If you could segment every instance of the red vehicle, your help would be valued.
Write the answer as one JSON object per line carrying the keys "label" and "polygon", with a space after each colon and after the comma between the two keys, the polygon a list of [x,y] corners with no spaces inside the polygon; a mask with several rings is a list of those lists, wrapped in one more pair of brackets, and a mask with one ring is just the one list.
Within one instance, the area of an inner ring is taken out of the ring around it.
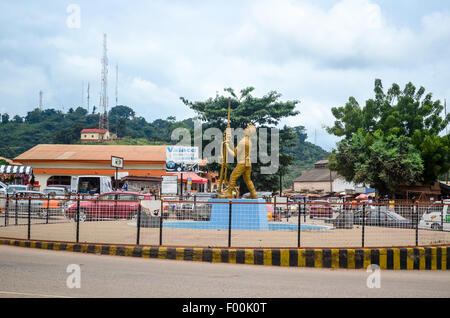
{"label": "red vehicle", "polygon": [[[138,212],[140,200],[150,200],[152,199],[150,194],[143,194],[135,192],[119,191],[115,191],[102,194],[95,198],[90,200],[82,200],[79,204],[79,218],[81,223],[88,220],[115,219],[132,219],[136,217]],[[69,204],[65,211],[66,217],[77,219],[77,202]]]}
{"label": "red vehicle", "polygon": [[319,217],[332,218],[333,214],[333,211],[331,205],[327,202],[329,201],[321,200],[314,200],[310,206],[310,218]]}

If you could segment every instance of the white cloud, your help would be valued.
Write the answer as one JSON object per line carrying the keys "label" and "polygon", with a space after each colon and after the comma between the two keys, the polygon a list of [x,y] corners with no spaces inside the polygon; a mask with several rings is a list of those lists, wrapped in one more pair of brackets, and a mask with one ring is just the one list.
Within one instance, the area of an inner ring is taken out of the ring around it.
{"label": "white cloud", "polygon": [[131,105],[138,114],[149,120],[175,115],[179,120],[194,115],[178,98],[182,96],[194,101],[204,100],[229,87],[239,90],[248,86],[255,86],[255,95],[261,96],[272,90],[278,91],[284,100],[299,99],[301,115],[285,121],[293,125],[302,124],[308,129],[310,141],[313,132],[317,130],[317,142],[329,149],[336,139],[324,133],[321,125],[332,125],[331,107],[344,105],[349,96],[354,96],[361,104],[372,95],[374,78],[381,78],[386,88],[394,81],[402,87],[409,81],[434,93],[434,97],[442,99],[450,92],[447,82],[450,69],[450,11],[435,12],[423,10],[423,2],[408,2],[408,6],[417,6],[425,13],[412,25],[397,23],[395,17],[405,18],[400,8],[394,15],[376,0],[348,0],[334,1],[329,5],[312,1],[272,0],[212,2],[192,1],[137,1],[132,4],[112,3],[107,5],[80,0],[82,28],[69,30],[64,23],[67,16],[65,3],[54,6],[46,5],[0,4],[0,34],[0,93],[10,115],[16,111],[22,115],[37,105],[39,89],[43,89],[45,99],[50,107],[76,107],[81,101],[81,82],[90,82],[91,105],[97,105],[101,74],[102,37],[104,32],[108,34],[109,79],[110,107],[114,98],[115,64],[119,64],[119,104]]}

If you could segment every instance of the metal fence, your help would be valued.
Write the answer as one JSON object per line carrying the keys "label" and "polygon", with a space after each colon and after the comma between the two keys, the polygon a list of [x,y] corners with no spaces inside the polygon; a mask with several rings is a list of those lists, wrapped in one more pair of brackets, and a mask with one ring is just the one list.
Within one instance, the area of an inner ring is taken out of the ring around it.
{"label": "metal fence", "polygon": [[[293,202],[261,199],[257,201],[220,199],[201,197],[160,197],[122,193],[119,197],[115,195],[90,198],[75,196],[60,198],[51,197],[41,198],[10,196],[0,198],[0,237],[5,238],[97,243],[203,247],[306,247],[374,247],[415,246],[450,244],[450,209],[448,203],[376,203],[360,202],[336,203],[299,201]],[[147,208],[151,200],[158,208]]]}

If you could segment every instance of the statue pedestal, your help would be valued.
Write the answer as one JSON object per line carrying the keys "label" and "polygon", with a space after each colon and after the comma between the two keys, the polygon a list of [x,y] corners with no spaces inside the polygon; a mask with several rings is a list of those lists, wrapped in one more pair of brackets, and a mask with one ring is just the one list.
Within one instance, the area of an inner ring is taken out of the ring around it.
{"label": "statue pedestal", "polygon": [[[231,226],[232,230],[269,230],[266,201],[262,199],[231,199],[232,202],[231,207]],[[229,224],[230,202],[229,204],[230,199],[209,199],[208,202],[212,202],[211,217],[208,226],[219,229],[228,229]]]}

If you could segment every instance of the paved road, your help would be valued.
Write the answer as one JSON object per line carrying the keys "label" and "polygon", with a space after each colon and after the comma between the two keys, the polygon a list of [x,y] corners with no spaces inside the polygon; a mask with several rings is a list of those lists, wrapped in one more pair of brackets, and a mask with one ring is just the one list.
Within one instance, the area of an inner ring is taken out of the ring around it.
{"label": "paved road", "polygon": [[[305,268],[287,268],[246,265],[220,264],[166,260],[143,259],[127,257],[85,254],[24,248],[8,246],[0,246],[0,297],[130,297],[189,298],[193,297],[204,298],[260,298],[347,297],[450,297],[450,271],[381,271],[381,288],[368,288],[366,283],[369,275],[365,270],[340,270]],[[66,281],[69,275],[66,271],[68,264],[79,264],[81,269],[81,288],[66,288]]]}

